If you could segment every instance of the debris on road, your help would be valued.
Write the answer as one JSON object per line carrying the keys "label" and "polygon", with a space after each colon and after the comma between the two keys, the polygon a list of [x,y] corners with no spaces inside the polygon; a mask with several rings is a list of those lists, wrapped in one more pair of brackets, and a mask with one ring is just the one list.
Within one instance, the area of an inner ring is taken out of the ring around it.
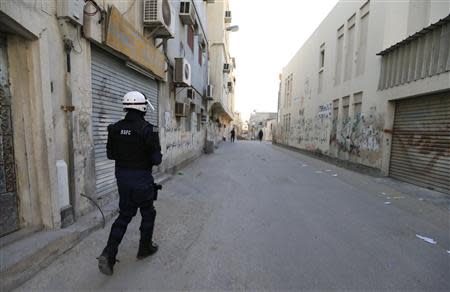
{"label": "debris on road", "polygon": [[324,172],[322,171],[318,170],[320,171],[315,171],[315,173],[319,174]]}
{"label": "debris on road", "polygon": [[179,174],[180,176],[185,174],[182,172],[178,172],[178,176]]}
{"label": "debris on road", "polygon": [[387,201],[383,203],[386,205],[390,205],[392,203],[388,201]]}
{"label": "debris on road", "polygon": [[328,170],[324,170],[327,172],[331,172],[333,170],[326,169]]}
{"label": "debris on road", "polygon": [[388,195],[384,192],[380,193],[383,195]]}
{"label": "debris on road", "polygon": [[397,197],[392,197],[392,199],[402,199],[406,197],[403,196],[395,196]]}
{"label": "debris on road", "polygon": [[416,237],[421,239],[431,244],[435,244],[437,243],[434,239],[426,237],[416,234]]}
{"label": "debris on road", "polygon": [[338,174],[334,174],[331,176],[336,177],[338,176]]}

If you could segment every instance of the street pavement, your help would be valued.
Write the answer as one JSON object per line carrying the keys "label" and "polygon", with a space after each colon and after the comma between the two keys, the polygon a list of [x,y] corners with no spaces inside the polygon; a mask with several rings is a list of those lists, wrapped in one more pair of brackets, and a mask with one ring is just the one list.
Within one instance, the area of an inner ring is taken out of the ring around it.
{"label": "street pavement", "polygon": [[239,141],[235,143],[222,143],[214,154],[203,156],[177,174],[165,185],[156,204],[157,214],[155,240],[161,248],[153,257],[140,261],[135,259],[139,237],[139,214],[133,221],[119,250],[118,258],[113,277],[108,277],[98,271],[96,258],[100,253],[106,241],[111,223],[105,229],[95,232],[19,288],[20,291],[39,290],[191,290],[307,290],[322,291],[329,290],[450,291],[450,252],[448,196],[405,184],[386,178],[375,178],[337,167],[323,161],[264,142]]}

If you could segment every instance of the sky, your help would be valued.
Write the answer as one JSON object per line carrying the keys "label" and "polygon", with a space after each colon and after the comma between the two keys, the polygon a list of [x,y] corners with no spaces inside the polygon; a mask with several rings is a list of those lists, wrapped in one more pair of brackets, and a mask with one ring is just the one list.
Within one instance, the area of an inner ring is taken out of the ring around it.
{"label": "sky", "polygon": [[236,58],[235,111],[242,113],[244,121],[248,119],[253,110],[260,112],[277,112],[279,75],[284,67],[295,54],[337,3],[339,0],[230,0],[230,9],[232,13],[232,25],[239,25],[239,31],[230,33],[230,54]]}

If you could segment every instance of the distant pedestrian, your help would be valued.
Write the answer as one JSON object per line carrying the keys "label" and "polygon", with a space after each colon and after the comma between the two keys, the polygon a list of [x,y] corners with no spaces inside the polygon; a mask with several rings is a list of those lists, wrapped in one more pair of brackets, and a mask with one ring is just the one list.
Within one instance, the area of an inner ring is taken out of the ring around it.
{"label": "distant pedestrian", "polygon": [[234,142],[235,140],[235,129],[233,128],[230,133],[231,133],[231,142]]}
{"label": "distant pedestrian", "polygon": [[261,142],[263,138],[263,133],[262,129],[261,129],[258,134],[258,138],[260,141]]}

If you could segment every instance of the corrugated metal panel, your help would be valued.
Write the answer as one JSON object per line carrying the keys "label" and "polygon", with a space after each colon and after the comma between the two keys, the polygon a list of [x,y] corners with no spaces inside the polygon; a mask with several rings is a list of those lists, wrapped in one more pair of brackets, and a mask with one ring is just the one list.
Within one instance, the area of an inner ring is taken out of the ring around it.
{"label": "corrugated metal panel", "polygon": [[108,160],[106,156],[107,126],[123,118],[125,114],[122,109],[122,98],[127,92],[135,90],[144,93],[155,108],[155,112],[149,111],[146,116],[147,120],[154,125],[158,125],[158,100],[158,86],[157,82],[125,66],[125,62],[98,48],[92,46],[92,65],[91,69],[92,87],[92,100],[93,106],[92,110],[93,132],[95,151],[96,183],[96,193],[99,198],[117,191],[114,170],[114,161]]}
{"label": "corrugated metal panel", "polygon": [[446,22],[450,19],[450,15],[446,20],[433,25],[428,29],[424,29],[421,33],[398,44],[378,54],[382,55],[381,72],[379,82],[379,90],[382,90],[440,74],[450,70],[450,23]]}
{"label": "corrugated metal panel", "polygon": [[426,96],[400,101],[397,102],[395,115],[393,140],[391,152],[390,172],[390,176],[400,180],[450,194],[450,92],[441,94]]}

